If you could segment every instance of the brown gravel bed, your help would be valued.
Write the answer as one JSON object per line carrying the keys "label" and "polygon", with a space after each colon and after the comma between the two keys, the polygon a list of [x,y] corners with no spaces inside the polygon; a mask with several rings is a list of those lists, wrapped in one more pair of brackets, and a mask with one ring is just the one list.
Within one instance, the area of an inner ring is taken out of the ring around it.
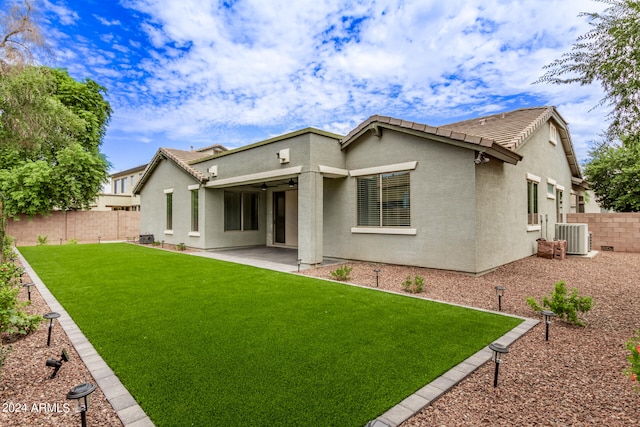
{"label": "brown gravel bed", "polygon": [[[630,380],[621,373],[626,366],[624,343],[640,325],[640,254],[604,252],[592,259],[577,258],[555,261],[532,257],[509,264],[481,277],[421,268],[354,262],[350,283],[375,287],[375,268],[380,269],[379,288],[402,292],[400,283],[406,276],[418,274],[425,277],[426,290],[419,296],[493,310],[497,309],[496,285],[504,285],[503,312],[530,317],[537,316],[524,301],[527,296],[541,297],[551,291],[556,280],[565,280],[569,288],[577,287],[581,294],[593,296],[597,305],[582,318],[588,323],[584,328],[569,326],[556,321],[551,325],[549,342],[544,341],[544,326],[540,324],[513,345],[501,368],[498,388],[493,388],[493,364],[486,364],[431,405],[402,426],[627,426],[640,424],[640,393],[633,391]],[[46,346],[47,328],[45,323],[35,334],[14,341],[0,380],[0,426],[61,426],[80,425],[80,415],[64,409],[66,393],[77,384],[94,381],[59,325],[54,326],[51,347]],[[115,412],[99,389],[93,393],[87,420],[91,426],[123,426]],[[49,379],[52,370],[44,365],[47,358],[58,358],[63,348],[67,350],[71,360],[63,365],[56,379]],[[31,288],[33,303],[28,311],[42,314],[50,311],[35,288]],[[327,278],[336,265],[302,272],[308,275]],[[21,298],[26,299],[26,290],[22,290]]]}
{"label": "brown gravel bed", "polygon": [[[602,252],[592,259],[571,257],[561,261],[530,257],[501,267],[481,277],[475,277],[451,272],[391,265],[352,262],[351,283],[375,287],[375,268],[379,269],[379,288],[402,292],[401,282],[408,276],[418,274],[425,277],[426,289],[420,296],[497,311],[497,299],[494,287],[500,284],[506,288],[502,303],[503,312],[534,318],[540,317],[524,302],[527,296],[541,297],[550,293],[558,280],[565,280],[569,289],[577,287],[581,295],[593,296],[596,306],[581,318],[587,322],[587,327],[574,327],[555,320],[550,327],[550,340],[546,342],[542,323],[510,347],[510,351],[501,367],[498,388],[493,388],[494,364],[487,363],[420,413],[405,422],[403,426],[626,426],[640,424],[640,394],[632,389],[632,383],[622,372],[627,365],[624,343],[640,325],[640,254]],[[329,278],[329,274],[337,265],[303,272],[308,275]]]}
{"label": "brown gravel bed", "polygon": [[[56,427],[79,426],[81,422],[79,413],[74,412],[74,403],[66,399],[66,394],[75,386],[87,382],[96,383],[58,322],[53,326],[50,346],[47,348],[48,320],[36,332],[25,337],[16,339],[6,335],[2,337],[4,345],[11,345],[12,349],[7,358],[5,365],[1,370],[0,389],[0,426],[7,427],[43,426]],[[91,405],[87,413],[87,425],[94,427],[115,427],[122,426],[120,419],[99,388],[91,394]],[[51,311],[35,287],[30,288],[32,304],[25,309],[31,313],[44,314]],[[67,352],[70,360],[62,365],[55,379],[50,379],[53,369],[44,365],[48,358],[59,359],[64,348]],[[27,300],[27,290],[21,289],[20,300]],[[24,274],[25,283],[30,279]]]}

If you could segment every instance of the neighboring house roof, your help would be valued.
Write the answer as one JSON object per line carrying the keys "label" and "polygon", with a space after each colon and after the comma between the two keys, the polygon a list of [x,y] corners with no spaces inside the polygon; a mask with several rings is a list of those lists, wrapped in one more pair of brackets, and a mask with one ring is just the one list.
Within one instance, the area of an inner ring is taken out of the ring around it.
{"label": "neighboring house roof", "polygon": [[147,164],[143,164],[129,169],[111,174],[110,177],[115,177],[123,175],[128,175],[135,172],[143,170],[146,168]]}

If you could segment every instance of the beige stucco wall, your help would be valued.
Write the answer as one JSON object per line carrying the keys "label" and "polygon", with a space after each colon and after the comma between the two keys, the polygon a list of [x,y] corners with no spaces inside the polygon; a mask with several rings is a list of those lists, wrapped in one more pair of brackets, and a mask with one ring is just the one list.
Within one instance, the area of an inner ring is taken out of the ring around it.
{"label": "beige stucco wall", "polygon": [[411,223],[417,235],[357,234],[350,231],[355,226],[356,196],[356,178],[325,179],[324,242],[325,256],[466,271],[472,271],[474,264],[475,192],[474,188],[473,151],[464,149],[385,129],[381,138],[368,134],[349,146],[346,151],[346,167],[350,170],[417,161],[417,166],[410,174]]}
{"label": "beige stucco wall", "polygon": [[[478,222],[476,246],[477,251],[476,271],[480,272],[489,270],[503,264],[532,255],[536,249],[536,239],[541,238],[554,239],[556,217],[556,200],[547,197],[547,188],[548,178],[555,180],[558,185],[564,186],[563,197],[563,209],[565,214],[570,211],[571,173],[562,144],[553,145],[548,141],[549,127],[546,123],[517,150],[524,157],[517,165],[501,164],[495,160],[476,166],[478,196],[477,201]],[[544,218],[538,230],[527,231],[527,172],[541,178],[538,188],[539,213]]]}

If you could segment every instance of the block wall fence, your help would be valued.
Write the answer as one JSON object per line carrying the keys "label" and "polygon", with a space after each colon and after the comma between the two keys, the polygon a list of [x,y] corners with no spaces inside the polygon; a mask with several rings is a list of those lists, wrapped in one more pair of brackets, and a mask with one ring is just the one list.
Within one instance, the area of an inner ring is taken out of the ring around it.
{"label": "block wall fence", "polygon": [[583,223],[588,224],[588,228],[592,235],[592,249],[597,251],[606,250],[611,250],[619,252],[633,252],[640,253],[640,213],[572,213],[567,215],[567,223]]}
{"label": "block wall fence", "polygon": [[18,246],[27,246],[36,245],[38,235],[47,236],[49,244],[65,243],[69,240],[75,239],[80,243],[97,243],[99,238],[103,241],[125,240],[139,237],[140,231],[140,212],[130,211],[56,211],[47,216],[37,216],[30,219],[23,216],[17,221],[11,218],[7,222],[7,234],[17,239]]}

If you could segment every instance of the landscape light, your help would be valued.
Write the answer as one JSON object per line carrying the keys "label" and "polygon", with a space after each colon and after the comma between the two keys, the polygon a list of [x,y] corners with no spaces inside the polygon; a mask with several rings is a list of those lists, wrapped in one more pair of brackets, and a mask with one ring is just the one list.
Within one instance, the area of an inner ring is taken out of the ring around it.
{"label": "landscape light", "polygon": [[57,373],[61,367],[63,363],[64,362],[68,362],[69,358],[67,352],[63,348],[62,352],[61,357],[59,360],[53,359],[51,358],[47,359],[46,364],[47,367],[53,367],[54,369],[52,374],[49,379],[52,379],[56,377]]}
{"label": "landscape light", "polygon": [[374,269],[374,271],[376,274],[376,286],[378,289],[379,285],[379,274],[380,270],[378,269]]}
{"label": "landscape light", "polygon": [[297,259],[297,264],[298,272],[300,272],[301,267],[302,259]]}
{"label": "landscape light", "polygon": [[55,319],[60,317],[60,314],[56,312],[51,312],[46,314],[42,317],[45,319],[49,319],[50,320],[48,333],[47,346],[50,346],[50,344],[52,329]]}
{"label": "landscape light", "polygon": [[544,316],[545,328],[546,328],[545,339],[547,342],[549,339],[549,326],[551,323],[551,318],[556,316],[557,315],[553,312],[548,310],[544,310],[540,313]]}
{"label": "landscape light", "polygon": [[28,296],[28,300],[31,301],[31,287],[35,285],[32,283],[27,283],[22,285],[24,286],[22,287],[26,287],[27,289]]}
{"label": "landscape light", "polygon": [[502,286],[495,286],[496,293],[498,297],[499,312],[500,310],[501,312],[501,300],[504,293],[505,288]]}
{"label": "landscape light", "polygon": [[86,412],[90,405],[90,395],[96,388],[95,384],[88,383],[84,383],[74,387],[67,393],[66,398],[70,400],[76,400],[76,412],[81,412],[81,426],[86,427]]}
{"label": "landscape light", "polygon": [[499,369],[499,365],[502,363],[501,355],[506,354],[509,352],[508,348],[503,345],[499,343],[493,343],[488,346],[493,352],[493,359],[495,363],[494,382],[494,388],[497,387]]}

